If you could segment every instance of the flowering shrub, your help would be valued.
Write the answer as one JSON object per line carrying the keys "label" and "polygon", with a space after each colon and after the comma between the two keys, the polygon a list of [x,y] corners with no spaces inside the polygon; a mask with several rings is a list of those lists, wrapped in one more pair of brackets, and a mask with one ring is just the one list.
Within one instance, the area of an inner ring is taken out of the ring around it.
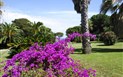
{"label": "flowering shrub", "polygon": [[[80,64],[79,63],[74,61],[73,59],[69,57],[69,53],[70,54],[74,52],[74,48],[68,45],[68,44],[72,38],[73,39],[78,36],[80,37],[82,35],[78,33],[74,33],[67,36],[69,37],[63,40],[57,40],[59,41],[52,44],[49,43],[45,45],[47,46],[43,46],[40,44],[36,43],[32,46],[28,49],[30,50],[25,50],[22,52],[12,57],[14,58],[11,59],[6,61],[6,64],[3,69],[4,69],[5,74],[1,77],[27,77],[28,72],[32,71],[31,72],[29,76],[32,77],[34,77],[35,75],[39,75],[39,77],[41,77],[43,74],[43,77],[75,77],[86,77],[95,76],[95,70],[90,69],[86,69],[82,68]],[[39,74],[34,74],[37,73]],[[91,36],[93,36],[92,34]]]}
{"label": "flowering shrub", "polygon": [[95,40],[96,39],[96,35],[88,33],[89,32],[86,32],[81,36],[86,37],[90,37],[90,39]]}

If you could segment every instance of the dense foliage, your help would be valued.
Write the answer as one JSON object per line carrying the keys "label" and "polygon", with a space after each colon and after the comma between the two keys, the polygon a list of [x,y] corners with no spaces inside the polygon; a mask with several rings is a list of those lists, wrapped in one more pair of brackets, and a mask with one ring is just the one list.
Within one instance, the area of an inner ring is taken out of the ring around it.
{"label": "dense foliage", "polygon": [[123,25],[123,0],[103,0],[102,3],[100,10],[100,13],[105,14],[109,11],[111,12],[111,16],[110,21],[111,19],[111,25],[113,26],[113,30],[115,33],[119,38],[123,38],[123,33],[122,35],[123,31],[122,29],[123,29],[122,23]]}
{"label": "dense foliage", "polygon": [[117,39],[117,38],[114,32],[110,31],[106,32],[105,32],[101,34],[100,40],[106,45],[114,45]]}
{"label": "dense foliage", "polygon": [[63,36],[63,33],[61,32],[56,32],[55,35],[56,36],[60,37],[59,38]]}
{"label": "dense foliage", "polygon": [[11,47],[11,49],[9,53],[10,54],[9,57],[11,57],[16,54],[20,52],[25,49],[29,49],[27,48],[32,45],[36,42],[42,42],[42,45],[44,45],[48,42],[53,43],[55,40],[55,36],[53,32],[52,32],[50,28],[45,27],[42,22],[34,22],[34,23],[29,21],[28,19],[22,18],[20,19],[15,19],[12,24],[5,23],[0,26],[0,42],[1,46],[6,46]]}
{"label": "dense foliage", "polygon": [[[69,54],[73,53],[74,52],[74,48],[68,45],[68,44],[70,41],[71,40],[78,36],[79,36],[80,38],[81,34],[77,33],[74,33],[67,36],[69,37],[63,40],[59,40],[58,42],[52,43],[54,44],[49,43],[44,46],[43,46],[40,44],[36,43],[27,50],[22,51],[21,53],[17,54],[11,59],[6,61],[6,65],[4,67],[4,72],[5,72],[3,76],[1,77],[22,77],[20,76],[26,77],[31,76],[29,77],[37,76],[41,77],[43,74],[43,77],[86,77],[95,76],[95,70],[82,68],[81,65],[76,62],[71,58],[70,59]],[[85,37],[89,36],[94,39],[95,39],[95,35],[89,34],[90,33],[86,33],[82,35],[84,36]],[[29,74],[30,70],[32,72]]]}
{"label": "dense foliage", "polygon": [[19,18],[21,19],[14,19],[16,20],[12,21],[12,24],[15,24],[17,27],[23,31],[23,35],[22,33],[23,36],[27,36],[31,35],[30,31],[31,32],[30,30],[32,29],[31,26],[32,28],[31,24],[31,21],[27,20],[29,19],[23,18]]}
{"label": "dense foliage", "polygon": [[102,14],[96,14],[98,15],[93,15],[90,19],[90,20],[92,23],[92,25],[90,29],[90,32],[96,34],[101,34],[103,32],[111,30],[110,19],[110,17],[106,15]]}
{"label": "dense foliage", "polygon": [[71,27],[66,30],[66,34],[67,36],[72,33],[75,32],[81,33],[81,26],[73,26],[75,27]]}
{"label": "dense foliage", "polygon": [[17,33],[21,32],[21,30],[17,28],[18,27],[13,24],[3,23],[5,24],[0,24],[0,46],[1,48],[4,47],[2,48],[7,47],[7,44],[10,43],[14,42],[14,38],[18,36],[19,34]]}

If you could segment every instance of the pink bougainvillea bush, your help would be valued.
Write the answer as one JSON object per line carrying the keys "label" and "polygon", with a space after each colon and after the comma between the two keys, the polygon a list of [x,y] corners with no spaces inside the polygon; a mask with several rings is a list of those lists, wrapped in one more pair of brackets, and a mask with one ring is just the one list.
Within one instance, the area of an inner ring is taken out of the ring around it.
{"label": "pink bougainvillea bush", "polygon": [[[45,45],[47,46],[43,46],[40,44],[36,43],[27,50],[25,50],[18,54],[14,56],[13,57],[13,58],[6,61],[6,64],[3,69],[4,71],[4,75],[1,77],[86,77],[95,76],[95,73],[96,71],[92,69],[88,69],[82,68],[80,64],[69,57],[69,53],[70,54],[74,52],[74,48],[73,47],[68,45],[68,44],[72,38],[73,39],[78,36],[79,37],[82,35],[78,33],[72,33],[74,34],[70,34],[66,39],[62,40],[57,39],[59,40],[58,41],[52,44],[49,43]],[[95,35],[90,34],[88,35],[92,38],[95,39]],[[85,36],[89,34],[87,34],[83,34]]]}

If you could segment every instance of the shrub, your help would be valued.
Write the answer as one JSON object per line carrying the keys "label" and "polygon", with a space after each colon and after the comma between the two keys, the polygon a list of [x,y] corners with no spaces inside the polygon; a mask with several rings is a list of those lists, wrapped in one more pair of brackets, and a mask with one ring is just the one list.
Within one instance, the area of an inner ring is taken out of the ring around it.
{"label": "shrub", "polygon": [[77,33],[76,33],[69,35],[68,38],[67,38],[63,40],[59,40],[58,38],[58,42],[56,42],[52,44],[49,43],[44,46],[43,46],[40,44],[36,43],[27,50],[25,50],[20,53],[13,56],[13,58],[6,61],[6,65],[4,67],[4,72],[5,72],[3,76],[1,77],[22,77],[20,76],[27,77],[32,77],[36,76],[43,77],[86,77],[95,76],[95,70],[82,68],[80,64],[79,63],[74,61],[73,59],[69,57],[69,54],[73,53],[74,49],[74,48],[68,45],[68,44],[72,38],[73,39],[78,36],[81,36],[81,34]]}
{"label": "shrub", "polygon": [[62,32],[58,32],[54,34],[56,35],[54,36],[56,36],[60,37],[58,38],[63,37],[64,34]]}
{"label": "shrub", "polygon": [[9,56],[8,54],[7,58],[11,58],[15,55],[19,53],[24,50],[28,49],[30,45],[31,47],[31,44],[27,43],[19,43],[13,44],[15,43],[11,43],[7,45],[12,47],[11,48],[9,52],[8,51]]}
{"label": "shrub", "polygon": [[100,41],[101,41],[106,45],[114,45],[117,39],[117,38],[114,32],[110,31],[102,33],[100,37]]}
{"label": "shrub", "polygon": [[77,37],[72,40],[70,41],[72,42],[81,43],[82,41],[81,42],[82,38],[83,37]]}
{"label": "shrub", "polygon": [[33,27],[32,26],[32,30],[31,29],[30,31],[31,35],[29,35],[25,37],[26,36],[20,36],[22,35],[14,37],[13,42],[11,43],[6,44],[13,49],[10,50],[10,52],[8,58],[10,58],[14,56],[15,54],[19,53],[23,50],[27,49],[36,42],[40,43],[41,41],[43,46],[47,44],[45,43],[51,42],[49,43],[53,43],[55,41],[55,37],[53,31],[52,33],[51,29],[41,25],[38,29],[40,29],[39,31],[33,31],[34,30],[38,30],[34,28],[33,29],[34,26],[35,27],[34,25]]}

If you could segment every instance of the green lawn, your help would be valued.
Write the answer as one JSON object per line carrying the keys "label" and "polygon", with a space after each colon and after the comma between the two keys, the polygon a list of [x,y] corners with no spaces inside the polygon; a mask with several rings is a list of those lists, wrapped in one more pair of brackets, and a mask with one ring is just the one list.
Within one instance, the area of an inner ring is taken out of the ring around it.
{"label": "green lawn", "polygon": [[[6,60],[8,58],[6,58],[8,55],[7,51],[3,50],[5,51],[0,50],[0,62],[2,62]],[[0,63],[0,77],[1,77],[2,73],[2,70],[1,72],[3,65],[4,67],[4,65]]]}
{"label": "green lawn", "polygon": [[97,77],[123,77],[123,42],[119,42],[112,46],[104,46],[103,43],[101,43],[93,42],[92,45],[92,54],[87,55],[81,54],[81,43],[72,43],[72,44],[76,49],[75,53],[70,56],[76,60],[80,60],[80,61],[84,67],[88,68],[92,68],[96,70],[97,72]]}

